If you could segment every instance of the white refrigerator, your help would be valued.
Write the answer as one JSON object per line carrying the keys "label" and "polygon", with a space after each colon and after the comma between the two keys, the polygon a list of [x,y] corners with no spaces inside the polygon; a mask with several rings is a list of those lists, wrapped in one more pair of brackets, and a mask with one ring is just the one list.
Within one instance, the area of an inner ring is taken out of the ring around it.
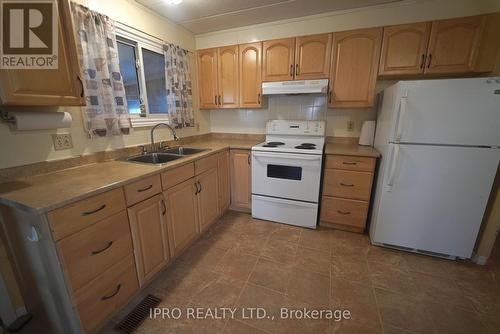
{"label": "white refrigerator", "polygon": [[379,107],[375,139],[375,148],[380,151],[382,156],[379,168],[370,227],[371,243],[436,256],[455,258],[471,258],[500,159],[500,78],[484,78],[402,81],[384,90],[382,102]]}

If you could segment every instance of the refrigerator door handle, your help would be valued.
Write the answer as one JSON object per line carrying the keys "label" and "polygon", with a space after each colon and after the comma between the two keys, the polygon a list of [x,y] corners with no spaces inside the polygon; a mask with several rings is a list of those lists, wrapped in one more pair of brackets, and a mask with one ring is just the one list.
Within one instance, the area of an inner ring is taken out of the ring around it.
{"label": "refrigerator door handle", "polygon": [[398,142],[401,140],[402,135],[403,121],[406,113],[407,105],[407,96],[404,96],[400,98],[399,112],[396,132],[395,141]]}
{"label": "refrigerator door handle", "polygon": [[395,177],[397,164],[399,153],[399,145],[394,145],[393,148],[392,158],[391,165],[389,171],[388,179],[387,183],[388,189],[387,191],[391,191],[393,186]]}

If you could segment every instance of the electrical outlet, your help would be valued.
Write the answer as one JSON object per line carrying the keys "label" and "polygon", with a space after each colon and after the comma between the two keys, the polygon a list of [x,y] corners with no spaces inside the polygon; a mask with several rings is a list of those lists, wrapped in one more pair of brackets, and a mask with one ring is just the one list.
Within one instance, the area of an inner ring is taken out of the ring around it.
{"label": "electrical outlet", "polygon": [[354,121],[350,120],[347,123],[347,131],[351,132],[354,131]]}
{"label": "electrical outlet", "polygon": [[74,148],[73,147],[71,134],[67,133],[65,134],[53,134],[52,137],[55,151],[56,150],[62,150]]}

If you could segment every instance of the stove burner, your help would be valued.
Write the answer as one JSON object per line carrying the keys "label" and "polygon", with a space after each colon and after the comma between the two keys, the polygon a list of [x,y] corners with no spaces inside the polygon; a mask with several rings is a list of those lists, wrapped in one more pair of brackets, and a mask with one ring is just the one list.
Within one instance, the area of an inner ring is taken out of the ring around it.
{"label": "stove burner", "polygon": [[309,146],[299,145],[294,147],[297,149],[304,149],[309,150],[317,148],[314,146]]}
{"label": "stove burner", "polygon": [[279,146],[277,145],[267,144],[263,144],[262,147],[271,147],[274,148]]}
{"label": "stove burner", "polygon": [[285,145],[285,143],[281,142],[269,142],[265,144],[270,145],[277,146],[281,145]]}
{"label": "stove burner", "polygon": [[313,143],[301,143],[300,146],[310,146],[314,147],[317,145]]}

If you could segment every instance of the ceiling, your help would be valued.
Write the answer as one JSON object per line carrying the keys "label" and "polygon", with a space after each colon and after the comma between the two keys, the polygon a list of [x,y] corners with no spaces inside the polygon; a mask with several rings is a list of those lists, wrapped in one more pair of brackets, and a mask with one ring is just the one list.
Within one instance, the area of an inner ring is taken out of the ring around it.
{"label": "ceiling", "polygon": [[172,21],[184,27],[195,34],[199,34],[226,29],[250,25],[323,13],[331,11],[344,10],[400,1],[402,0],[185,0],[177,5],[170,5],[164,0],[134,0],[149,8]]}

